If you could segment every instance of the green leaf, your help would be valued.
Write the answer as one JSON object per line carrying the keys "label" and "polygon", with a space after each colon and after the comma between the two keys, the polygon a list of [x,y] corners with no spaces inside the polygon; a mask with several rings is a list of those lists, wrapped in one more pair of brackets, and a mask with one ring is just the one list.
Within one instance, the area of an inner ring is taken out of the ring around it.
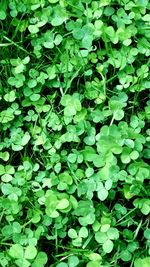
{"label": "green leaf", "polygon": [[115,34],[114,28],[111,26],[110,26],[106,28],[105,31],[107,35],[111,38],[113,38]]}
{"label": "green leaf", "polygon": [[62,262],[58,264],[57,263],[56,267],[68,267],[68,264],[64,262]]}
{"label": "green leaf", "polygon": [[65,22],[67,18],[67,14],[64,8],[58,5],[54,7],[53,10],[54,11],[52,20],[50,21],[53,27],[54,26],[59,26]]}
{"label": "green leaf", "polygon": [[129,46],[132,42],[132,40],[131,39],[127,39],[123,41],[123,43],[125,46]]}
{"label": "green leaf", "polygon": [[84,138],[84,141],[87,145],[91,146],[95,144],[95,136],[91,136],[93,135],[89,136],[88,136]]}
{"label": "green leaf", "polygon": [[103,224],[100,229],[102,233],[103,232],[107,232],[110,227],[110,224]]}
{"label": "green leaf", "polygon": [[142,267],[140,266],[145,267],[149,267],[150,265],[150,257],[146,257],[146,258],[141,259],[143,258],[136,259],[134,263],[134,267]]}
{"label": "green leaf", "polygon": [[61,210],[66,209],[69,205],[69,201],[68,200],[64,198],[65,199],[61,199],[57,205],[56,208]]}
{"label": "green leaf", "polygon": [[78,237],[72,241],[73,246],[77,247],[81,247],[82,243],[82,238],[80,237]]}
{"label": "green leaf", "polygon": [[98,192],[98,197],[101,201],[105,201],[103,200],[107,199],[108,195],[108,190],[107,189],[103,187],[104,188],[101,188]]}
{"label": "green leaf", "polygon": [[14,72],[17,74],[22,73],[24,69],[24,64],[20,63],[19,65],[15,67]]}
{"label": "green leaf", "polygon": [[21,146],[24,146],[29,142],[30,138],[31,138],[29,133],[27,132],[26,132],[23,137],[21,142]]}
{"label": "green leaf", "polygon": [[88,231],[86,227],[81,227],[79,231],[79,237],[84,238],[88,237]]}
{"label": "green leaf", "polygon": [[44,267],[47,262],[48,258],[46,253],[44,252],[39,252],[36,257],[36,258],[32,264],[32,267]]}
{"label": "green leaf", "polygon": [[103,232],[98,232],[96,233],[95,234],[95,238],[98,243],[102,244],[106,242],[107,238],[107,234]]}
{"label": "green leaf", "polygon": [[132,151],[130,155],[130,158],[133,160],[135,160],[139,157],[139,153],[136,151]]}
{"label": "green leaf", "polygon": [[114,119],[118,121],[122,119],[124,116],[124,111],[122,110],[116,110],[114,113]]}
{"label": "green leaf", "polygon": [[109,179],[105,182],[105,186],[106,190],[110,190],[112,186],[112,181],[113,180]]}
{"label": "green leaf", "polygon": [[38,101],[40,98],[40,94],[34,93],[31,95],[30,96],[30,100],[34,102]]}
{"label": "green leaf", "polygon": [[28,30],[29,28],[30,33],[35,34],[39,32],[39,28],[35,25],[29,25]]}
{"label": "green leaf", "polygon": [[68,156],[68,161],[71,163],[75,163],[77,158],[77,155],[73,153],[70,153]]}
{"label": "green leaf", "polygon": [[131,260],[132,258],[132,254],[127,250],[123,250],[122,252],[121,250],[120,256],[121,260],[125,262],[127,262]]}
{"label": "green leaf", "polygon": [[23,258],[21,259],[19,259],[15,260],[16,265],[19,267],[29,267],[30,266],[30,262],[27,260]]}
{"label": "green leaf", "polygon": [[6,14],[4,10],[0,10],[0,20],[5,20],[6,16]]}
{"label": "green leaf", "polygon": [[91,261],[96,261],[100,263],[100,262],[102,259],[101,255],[97,253],[92,252],[92,253],[89,254],[88,257]]}
{"label": "green leaf", "polygon": [[149,205],[146,203],[144,203],[141,209],[141,211],[144,215],[148,215],[150,212],[150,205]]}
{"label": "green leaf", "polygon": [[56,3],[60,0],[47,0],[51,3]]}
{"label": "green leaf", "polygon": [[[36,87],[37,83],[38,82],[34,79],[30,79],[28,82],[28,86],[29,88],[33,88]],[[27,94],[30,95],[31,95],[31,93]],[[30,92],[32,92],[31,90]]]}
{"label": "green leaf", "polygon": [[94,169],[89,167],[89,168],[86,169],[85,173],[86,177],[91,177],[94,173]]}
{"label": "green leaf", "polygon": [[2,175],[1,179],[2,181],[8,183],[6,182],[10,182],[13,178],[10,174],[5,174],[3,175]]}
{"label": "green leaf", "polygon": [[24,253],[23,248],[20,244],[14,244],[14,246],[13,244],[9,250],[9,255],[13,258],[19,258],[17,259],[23,258]]}
{"label": "green leaf", "polygon": [[0,175],[1,175],[5,174],[5,170],[4,166],[0,164]]}
{"label": "green leaf", "polygon": [[75,107],[71,105],[67,106],[69,107],[65,107],[64,111],[64,115],[67,117],[73,116],[77,113]]}
{"label": "green leaf", "polygon": [[13,102],[16,98],[15,93],[15,91],[10,91],[10,92],[4,95],[4,97],[5,101],[9,102]]}
{"label": "green leaf", "polygon": [[3,125],[4,124],[13,120],[14,119],[14,115],[12,111],[13,110],[6,109],[8,110],[3,110],[0,114],[0,121]]}
{"label": "green leaf", "polygon": [[0,152],[0,158],[4,161],[8,161],[10,156],[9,152],[5,151],[6,152]]}
{"label": "green leaf", "polygon": [[150,229],[146,229],[144,232],[144,237],[149,240],[150,240]]}
{"label": "green leaf", "polygon": [[73,239],[77,238],[78,237],[77,232],[73,229],[69,229],[68,234],[69,237]]}
{"label": "green leaf", "polygon": [[77,256],[69,256],[68,261],[68,263],[69,267],[73,267],[78,266],[79,262],[79,260]]}
{"label": "green leaf", "polygon": [[51,80],[55,78],[56,76],[56,69],[55,65],[53,66],[51,68],[51,66],[47,68],[47,72],[49,80]]}
{"label": "green leaf", "polygon": [[35,258],[37,254],[37,249],[32,245],[30,245],[26,247],[24,256],[26,259],[30,259],[30,260]]}
{"label": "green leaf", "polygon": [[106,240],[103,245],[103,249],[105,253],[108,253],[112,252],[113,248],[113,242],[110,240]]}
{"label": "green leaf", "polygon": [[130,155],[128,154],[122,154],[121,157],[121,161],[125,164],[129,163],[131,160],[130,159]]}
{"label": "green leaf", "polygon": [[110,227],[107,232],[107,235],[109,239],[113,240],[117,240],[119,237],[119,232],[117,228],[111,227]]}
{"label": "green leaf", "polygon": [[99,261],[91,261],[87,263],[86,266],[87,267],[100,267],[101,265]]}
{"label": "green leaf", "polygon": [[82,48],[85,48],[90,50],[92,45],[93,39],[94,38],[90,35],[85,35],[83,39],[82,40]]}

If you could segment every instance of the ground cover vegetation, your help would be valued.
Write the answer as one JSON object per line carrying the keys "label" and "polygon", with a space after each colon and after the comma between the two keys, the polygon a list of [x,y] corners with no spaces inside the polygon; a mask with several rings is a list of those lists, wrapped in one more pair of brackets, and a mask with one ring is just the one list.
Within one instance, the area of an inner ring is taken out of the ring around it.
{"label": "ground cover vegetation", "polygon": [[149,164],[150,154],[150,76],[149,72],[150,60],[150,2],[146,0],[46,0],[2,0],[0,4],[0,159],[0,186],[1,190],[0,201],[0,267],[73,267],[78,266],[85,267],[150,267],[150,168]]}

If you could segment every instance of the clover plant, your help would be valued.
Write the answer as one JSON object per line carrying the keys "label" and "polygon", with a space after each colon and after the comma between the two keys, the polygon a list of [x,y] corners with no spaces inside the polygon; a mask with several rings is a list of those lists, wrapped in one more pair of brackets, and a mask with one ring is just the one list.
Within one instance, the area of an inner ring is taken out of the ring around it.
{"label": "clover plant", "polygon": [[0,192],[0,267],[77,267],[117,267],[121,266],[144,267],[150,266],[150,139],[150,28],[150,2],[145,0],[25,0],[1,0],[0,5]]}

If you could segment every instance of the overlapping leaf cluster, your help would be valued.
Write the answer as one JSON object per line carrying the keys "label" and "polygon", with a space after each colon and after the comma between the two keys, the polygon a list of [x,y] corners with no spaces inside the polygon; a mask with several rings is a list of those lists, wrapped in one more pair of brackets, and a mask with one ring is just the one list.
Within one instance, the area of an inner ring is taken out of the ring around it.
{"label": "overlapping leaf cluster", "polygon": [[0,4],[0,24],[1,28],[0,47],[1,80],[0,85],[0,163],[1,193],[0,200],[1,220],[0,243],[1,248],[0,257],[0,266],[5,267],[45,267],[73,267],[77,266],[96,267],[118,267],[123,266],[150,267],[150,187],[149,183],[150,175],[149,161],[150,157],[150,96],[149,92],[150,84],[149,74],[150,60],[150,4],[148,0],[26,0],[22,1],[14,0],[2,0]]}

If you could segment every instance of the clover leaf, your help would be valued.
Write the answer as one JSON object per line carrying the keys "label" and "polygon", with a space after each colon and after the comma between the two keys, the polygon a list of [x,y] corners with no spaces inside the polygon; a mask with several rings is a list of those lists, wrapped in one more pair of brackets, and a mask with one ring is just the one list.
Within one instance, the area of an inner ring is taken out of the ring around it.
{"label": "clover leaf", "polygon": [[53,9],[53,16],[51,21],[50,21],[53,27],[54,26],[59,26],[65,22],[67,18],[67,14],[64,8],[58,5],[56,5]]}
{"label": "clover leaf", "polygon": [[15,92],[15,91],[10,91],[9,93],[5,94],[4,99],[6,99],[4,100],[8,102],[12,102],[16,99]]}
{"label": "clover leaf", "polygon": [[15,244],[13,245],[12,245],[9,251],[9,255],[12,257],[17,259],[18,258],[23,258],[24,251],[22,246],[19,244]]}

